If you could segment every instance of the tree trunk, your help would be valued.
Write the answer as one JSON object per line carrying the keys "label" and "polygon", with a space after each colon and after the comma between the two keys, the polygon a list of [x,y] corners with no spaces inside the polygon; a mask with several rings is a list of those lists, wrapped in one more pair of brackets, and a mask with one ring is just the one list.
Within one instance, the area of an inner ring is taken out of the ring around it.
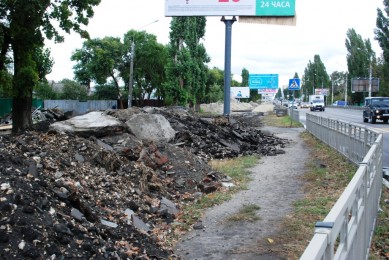
{"label": "tree trunk", "polygon": [[13,80],[13,89],[14,97],[13,95],[12,118],[12,132],[15,134],[31,128],[32,126],[31,107],[32,109],[32,96],[33,88],[38,79],[37,73],[35,68],[35,64],[31,58],[32,51],[22,44],[18,46],[13,44],[14,58],[14,64],[15,72]]}
{"label": "tree trunk", "polygon": [[12,114],[12,132],[14,133],[18,133],[30,128],[31,128],[32,124],[31,110],[32,106],[32,95],[28,96],[30,97],[14,97],[13,99]]}

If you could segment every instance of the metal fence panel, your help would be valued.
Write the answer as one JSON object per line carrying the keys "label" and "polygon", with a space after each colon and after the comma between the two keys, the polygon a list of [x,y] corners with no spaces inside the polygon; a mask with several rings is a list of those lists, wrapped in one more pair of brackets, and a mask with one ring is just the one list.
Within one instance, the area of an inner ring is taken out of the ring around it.
{"label": "metal fence panel", "polygon": [[58,108],[65,112],[72,111],[73,111],[73,115],[80,115],[85,114],[92,111],[103,111],[117,106],[117,101],[115,100],[90,100],[86,101],[70,100],[45,100],[44,103],[44,107],[48,109]]}
{"label": "metal fence panel", "polygon": [[[307,130],[319,139],[332,147],[344,155],[359,166],[358,170],[332,209],[323,221],[317,223],[314,235],[308,246],[300,259],[367,259],[370,245],[374,230],[378,210],[382,184],[382,179],[383,171],[382,167],[383,135],[367,128],[359,126],[333,119],[325,118],[307,114]],[[323,233],[327,237],[323,240]]]}

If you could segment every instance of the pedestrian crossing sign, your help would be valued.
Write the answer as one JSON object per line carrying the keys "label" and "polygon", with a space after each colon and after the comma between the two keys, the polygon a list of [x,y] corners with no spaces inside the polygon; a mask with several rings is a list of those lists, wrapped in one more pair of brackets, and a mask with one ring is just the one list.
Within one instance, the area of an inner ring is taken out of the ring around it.
{"label": "pedestrian crossing sign", "polygon": [[289,79],[288,91],[289,90],[300,90],[301,86],[300,88],[300,79],[296,78],[292,79]]}

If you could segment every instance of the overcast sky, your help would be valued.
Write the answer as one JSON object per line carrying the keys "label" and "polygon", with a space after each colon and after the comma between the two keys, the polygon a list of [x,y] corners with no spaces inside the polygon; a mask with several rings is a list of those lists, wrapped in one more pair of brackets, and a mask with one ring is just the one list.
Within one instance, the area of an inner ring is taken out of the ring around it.
{"label": "overcast sky", "polygon": [[[383,0],[296,0],[297,25],[293,26],[263,25],[259,24],[234,23],[232,27],[232,72],[236,79],[240,81],[240,74],[244,67],[252,74],[279,74],[279,86],[287,85],[289,80],[297,72],[301,79],[308,63],[313,60],[315,54],[319,54],[329,74],[335,71],[347,71],[345,42],[347,29],[354,28],[363,39],[370,39],[377,55],[381,55],[381,50],[374,38],[374,31],[377,14],[377,8],[383,9]],[[87,28],[92,38],[100,38],[111,36],[123,38],[124,34],[131,29],[144,30],[157,36],[158,42],[165,44],[169,41],[170,22],[172,18],[164,17],[165,0],[102,0],[99,6],[95,8],[95,13]],[[73,51],[82,47],[82,39],[74,33],[67,35],[64,43],[58,44],[48,42],[47,47],[51,48],[51,53],[55,63],[51,74],[46,77],[50,80],[58,81],[65,78],[73,79],[73,66],[76,64],[70,61],[70,57]],[[220,21],[221,17],[208,17],[204,44],[211,61],[207,66],[212,67],[217,67],[224,70],[225,34],[225,24]]]}

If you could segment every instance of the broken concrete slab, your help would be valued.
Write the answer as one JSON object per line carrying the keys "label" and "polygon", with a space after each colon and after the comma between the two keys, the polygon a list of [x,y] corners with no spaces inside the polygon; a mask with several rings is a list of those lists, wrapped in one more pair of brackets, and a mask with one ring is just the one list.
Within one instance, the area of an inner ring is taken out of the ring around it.
{"label": "broken concrete slab", "polygon": [[140,139],[161,142],[168,142],[174,139],[175,135],[175,131],[171,126],[168,120],[163,116],[159,114],[133,114],[130,118],[126,123],[131,133]]}
{"label": "broken concrete slab", "polygon": [[50,125],[50,129],[58,130],[59,132],[72,133],[72,132],[84,137],[93,135],[94,136],[99,137],[114,133],[115,132],[119,132],[124,129],[123,124],[117,119],[111,116],[105,114],[101,112],[91,112],[81,116],[77,116],[65,121],[56,122]]}

